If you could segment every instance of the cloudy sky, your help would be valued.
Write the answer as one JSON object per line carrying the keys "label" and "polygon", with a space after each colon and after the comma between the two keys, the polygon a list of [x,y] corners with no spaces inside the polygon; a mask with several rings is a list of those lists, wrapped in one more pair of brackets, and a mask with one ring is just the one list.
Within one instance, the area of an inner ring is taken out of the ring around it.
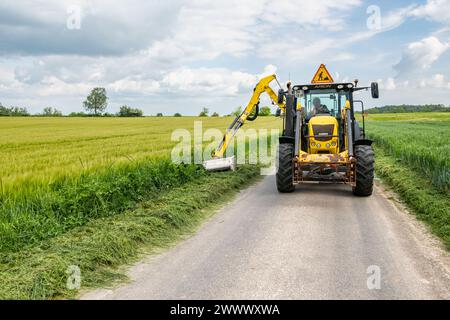
{"label": "cloudy sky", "polygon": [[368,99],[368,106],[389,104],[450,103],[450,0],[394,1],[330,0],[189,0],[143,1],[79,0],[1,0],[0,5],[0,102],[7,106],[25,106],[32,112],[39,112],[46,106],[55,107],[65,113],[82,110],[82,102],[92,87],[101,86],[107,89],[109,100],[108,112],[115,112],[123,104],[141,108],[147,114],[163,113],[170,115],[176,112],[195,115],[204,107],[225,114],[248,101],[253,87],[261,75],[274,72],[284,84],[289,78],[296,83],[309,83],[319,64],[324,62],[336,80],[347,81],[358,78],[361,85],[379,80],[382,98],[375,101]]}

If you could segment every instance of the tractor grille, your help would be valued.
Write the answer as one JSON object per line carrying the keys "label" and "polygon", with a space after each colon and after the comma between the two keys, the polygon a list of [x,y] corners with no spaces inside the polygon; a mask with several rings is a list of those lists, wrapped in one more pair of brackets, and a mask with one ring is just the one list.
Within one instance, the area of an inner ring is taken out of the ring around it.
{"label": "tractor grille", "polygon": [[[321,141],[327,141],[332,139],[332,137],[334,130],[334,125],[332,124],[330,125],[312,125],[313,130],[314,134],[316,140]],[[322,135],[324,135],[324,137],[319,137]]]}

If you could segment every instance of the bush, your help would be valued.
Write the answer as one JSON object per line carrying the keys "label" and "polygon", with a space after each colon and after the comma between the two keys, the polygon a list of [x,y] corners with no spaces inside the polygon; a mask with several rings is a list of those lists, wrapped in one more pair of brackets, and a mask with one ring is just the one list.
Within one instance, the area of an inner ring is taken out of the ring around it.
{"label": "bush", "polygon": [[209,113],[209,112],[208,108],[203,108],[202,112],[200,112],[199,117],[207,117]]}
{"label": "bush", "polygon": [[212,115],[212,117],[219,117],[219,114],[216,112],[215,111]]}
{"label": "bush", "polygon": [[72,112],[67,116],[72,117],[84,117],[89,116],[86,113],[82,112]]}
{"label": "bush", "polygon": [[157,112],[156,117],[163,117],[163,114],[162,113],[158,113]]}
{"label": "bush", "polygon": [[183,116],[179,113],[175,113],[174,116],[175,117],[181,117]]}
{"label": "bush", "polygon": [[55,108],[49,107],[47,107],[43,109],[43,113],[42,114],[43,116],[52,117],[61,117],[63,113]]}
{"label": "bush", "polygon": [[259,111],[259,116],[270,116],[271,114],[271,108],[267,106],[262,107]]}
{"label": "bush", "polygon": [[12,107],[8,107],[10,108],[4,107],[0,102],[0,116],[28,116],[30,115],[27,110],[26,108]]}
{"label": "bush", "polygon": [[124,105],[125,106],[120,107],[120,111],[116,114],[121,117],[142,117],[143,115],[143,111],[137,108],[132,108],[128,106]]}
{"label": "bush", "polygon": [[233,111],[231,115],[233,115],[237,117],[238,117],[242,114],[243,110],[242,112],[242,107],[240,106],[237,108],[236,108],[234,112]]}

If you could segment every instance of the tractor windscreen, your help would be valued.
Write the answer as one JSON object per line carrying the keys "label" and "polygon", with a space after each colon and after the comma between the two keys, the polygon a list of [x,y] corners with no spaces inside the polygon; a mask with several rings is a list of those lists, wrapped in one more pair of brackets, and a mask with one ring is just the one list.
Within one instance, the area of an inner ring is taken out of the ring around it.
{"label": "tractor windscreen", "polygon": [[349,100],[348,92],[343,90],[329,89],[321,89],[319,90],[309,90],[304,93],[304,104],[306,111],[306,117],[309,118],[315,115],[320,114],[328,114],[335,117],[339,118],[341,113],[341,109],[345,107],[345,103],[348,98]]}

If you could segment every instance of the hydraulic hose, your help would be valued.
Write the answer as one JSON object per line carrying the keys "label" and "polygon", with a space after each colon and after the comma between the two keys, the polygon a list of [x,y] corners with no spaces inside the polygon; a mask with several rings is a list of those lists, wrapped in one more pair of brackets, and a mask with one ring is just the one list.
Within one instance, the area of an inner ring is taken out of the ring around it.
{"label": "hydraulic hose", "polygon": [[253,116],[251,115],[250,114],[247,118],[248,121],[252,121],[256,120],[257,116],[258,118],[259,112],[259,103],[255,105],[255,112]]}

